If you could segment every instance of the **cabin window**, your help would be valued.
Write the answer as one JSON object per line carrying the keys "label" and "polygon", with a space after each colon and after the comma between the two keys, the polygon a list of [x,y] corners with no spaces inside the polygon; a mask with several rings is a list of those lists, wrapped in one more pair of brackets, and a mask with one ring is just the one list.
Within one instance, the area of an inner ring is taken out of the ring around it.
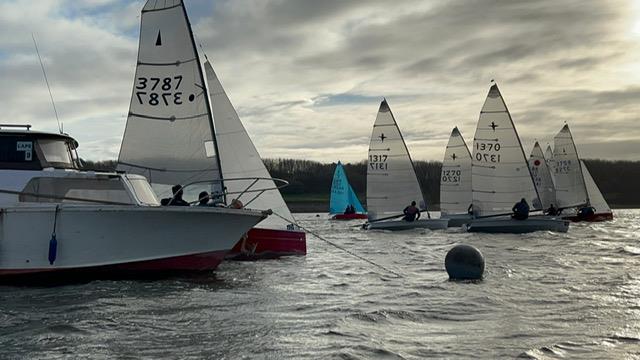
{"label": "cabin window", "polygon": [[43,153],[46,161],[53,164],[55,163],[59,163],[72,165],[72,160],[69,148],[66,142],[59,140],[44,139],[40,139],[38,142],[39,146]]}
{"label": "cabin window", "polygon": [[131,184],[136,197],[142,204],[151,205],[160,205],[160,204],[156,196],[149,183],[145,179],[127,178]]}
{"label": "cabin window", "polygon": [[40,202],[98,204],[102,203],[135,204],[134,200],[129,193],[123,183],[121,178],[117,177],[109,178],[59,178],[44,177],[40,178],[34,178],[30,180],[22,191],[24,193],[19,196],[19,202]]}

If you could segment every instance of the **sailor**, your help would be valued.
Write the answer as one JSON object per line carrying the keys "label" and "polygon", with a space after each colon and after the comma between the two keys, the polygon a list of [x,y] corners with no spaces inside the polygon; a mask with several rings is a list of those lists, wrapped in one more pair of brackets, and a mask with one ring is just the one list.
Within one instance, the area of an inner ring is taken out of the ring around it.
{"label": "sailor", "polygon": [[519,202],[514,205],[512,209],[513,213],[511,217],[517,220],[525,220],[528,218],[529,212],[529,206],[525,199],[523,197]]}
{"label": "sailor", "polygon": [[420,211],[416,206],[416,202],[412,200],[411,205],[410,205],[406,207],[403,211],[404,215],[403,220],[411,222],[416,220],[420,218]]}
{"label": "sailor", "polygon": [[357,211],[355,211],[355,207],[353,205],[349,204],[346,208],[344,212],[344,214],[353,214]]}
{"label": "sailor", "polygon": [[212,206],[209,204],[210,200],[210,196],[208,192],[204,191],[202,191],[199,195],[198,197],[199,201],[197,205],[200,206]]}
{"label": "sailor", "polygon": [[162,199],[161,203],[162,205],[175,206],[190,206],[188,205],[190,204],[182,199],[183,193],[183,189],[181,185],[174,185],[172,188],[173,197],[169,198]]}
{"label": "sailor", "polygon": [[593,216],[595,213],[595,208],[594,208],[590,206],[586,206],[578,210],[577,217],[581,219],[586,219]]}
{"label": "sailor", "polygon": [[239,199],[236,199],[234,198],[229,206],[230,208],[239,209],[243,208],[244,205],[243,204]]}
{"label": "sailor", "polygon": [[558,209],[553,206],[555,205],[551,204],[550,203],[550,207],[546,210],[547,215],[555,216],[559,214]]}
{"label": "sailor", "polygon": [[212,194],[212,202],[211,206],[220,207],[224,207],[227,205],[224,203],[223,194],[219,191],[214,191]]}

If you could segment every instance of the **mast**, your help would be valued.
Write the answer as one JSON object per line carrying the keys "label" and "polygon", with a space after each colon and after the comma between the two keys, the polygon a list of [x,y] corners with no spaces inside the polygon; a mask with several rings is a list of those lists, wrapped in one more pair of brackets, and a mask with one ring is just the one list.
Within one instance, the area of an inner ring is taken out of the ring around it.
{"label": "mast", "polygon": [[224,202],[227,202],[223,177],[222,174],[221,158],[218,146],[218,140],[216,135],[214,121],[212,113],[212,108],[209,97],[209,91],[204,76],[202,66],[192,30],[191,24],[183,1],[181,1],[181,5],[186,21],[191,43],[194,50],[197,63],[200,70],[199,72],[204,94],[205,101],[208,111],[209,123],[216,153],[216,159],[218,170],[220,177],[220,184]]}

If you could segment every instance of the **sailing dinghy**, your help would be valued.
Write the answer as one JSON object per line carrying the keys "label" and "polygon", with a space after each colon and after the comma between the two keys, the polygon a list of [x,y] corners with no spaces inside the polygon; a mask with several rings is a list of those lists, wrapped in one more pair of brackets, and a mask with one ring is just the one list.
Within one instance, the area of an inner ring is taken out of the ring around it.
{"label": "sailing dinghy", "polygon": [[452,130],[446,149],[441,172],[440,193],[441,218],[449,218],[448,227],[458,227],[470,221],[472,218],[468,211],[469,206],[472,202],[471,169],[472,159],[471,154],[462,136],[457,127]]}
{"label": "sailing dinghy", "polygon": [[568,231],[569,221],[547,216],[531,216],[524,220],[511,219],[512,207],[523,197],[533,209],[539,210],[541,203],[518,135],[509,112],[496,84],[492,84],[480,114],[473,144],[472,186],[474,219],[466,225],[468,231],[475,232],[502,233],[524,233],[542,230],[564,232]]}
{"label": "sailing dinghy", "polygon": [[[367,174],[367,201],[369,222],[364,226],[369,229],[402,230],[417,228],[438,229],[447,228],[449,219],[431,219],[417,178],[414,166],[401,133],[386,100],[383,100],[381,104],[374,124],[369,147]],[[396,220],[402,216],[403,209],[413,201],[415,201],[420,210],[425,212],[427,216],[414,221]]]}
{"label": "sailing dinghy", "polygon": [[540,198],[542,209],[549,209],[551,205],[557,208],[557,202],[555,196],[555,188],[552,177],[550,168],[546,159],[538,142],[536,140],[529,159],[529,165],[534,182]]}
{"label": "sailing dinghy", "polygon": [[[149,0],[142,9],[140,39],[135,78],[128,117],[119,156],[117,169],[131,174],[138,174],[146,177],[160,196],[171,198],[171,186],[183,185],[185,198],[197,202],[200,191],[217,191],[221,194],[224,189],[218,147],[206,83],[184,5],[181,0],[161,1]],[[210,264],[211,269],[216,266],[250,228],[236,229],[234,224],[221,221],[217,224],[203,219],[198,225],[189,222],[189,226],[205,229],[210,244],[217,244],[224,235],[224,246]],[[225,211],[225,209],[208,208],[203,206],[186,209],[193,212],[202,211]],[[191,229],[186,229],[179,223],[175,223],[176,229],[188,234]],[[179,244],[184,240],[181,235],[173,236],[174,243]],[[226,239],[226,233],[232,233],[235,239]],[[241,212],[251,212],[248,210],[234,210]],[[152,240],[147,246],[155,246]],[[213,226],[224,227],[224,231]]]}
{"label": "sailing dinghy", "polygon": [[[338,161],[334,174],[331,187],[330,206],[330,214],[333,215],[332,220],[344,220],[367,219],[367,215],[365,210],[356,195],[348,180],[343,166],[340,161]],[[354,212],[349,213],[348,209],[352,207]]]}
{"label": "sailing dinghy", "polygon": [[[241,259],[268,258],[290,255],[306,255],[306,234],[295,225],[296,222],[254,145],[209,61],[204,64],[206,74],[215,128],[214,136],[218,145],[222,178],[229,194],[238,194],[234,196],[246,206],[257,209],[270,209],[275,213],[249,231],[245,237],[230,252],[229,257]],[[246,189],[270,189],[265,191],[251,192]]]}
{"label": "sailing dinghy", "polygon": [[[566,123],[558,134],[554,137],[554,149],[556,194],[559,208],[572,213],[562,218],[574,221],[588,221],[590,222],[611,220],[613,216],[612,212],[582,161],[579,158],[575,144],[570,129]],[[593,208],[593,213],[585,215],[580,214],[579,209],[583,208]],[[589,181],[592,185],[588,186]]]}

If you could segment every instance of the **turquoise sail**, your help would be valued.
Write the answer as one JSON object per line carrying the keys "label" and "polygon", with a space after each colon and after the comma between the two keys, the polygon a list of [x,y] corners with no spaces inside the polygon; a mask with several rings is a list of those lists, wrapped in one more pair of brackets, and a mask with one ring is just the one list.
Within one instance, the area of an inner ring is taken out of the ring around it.
{"label": "turquoise sail", "polygon": [[345,172],[341,162],[338,162],[334,174],[332,183],[330,203],[330,214],[342,214],[349,204],[353,205],[357,213],[364,213],[366,212],[349,183]]}

